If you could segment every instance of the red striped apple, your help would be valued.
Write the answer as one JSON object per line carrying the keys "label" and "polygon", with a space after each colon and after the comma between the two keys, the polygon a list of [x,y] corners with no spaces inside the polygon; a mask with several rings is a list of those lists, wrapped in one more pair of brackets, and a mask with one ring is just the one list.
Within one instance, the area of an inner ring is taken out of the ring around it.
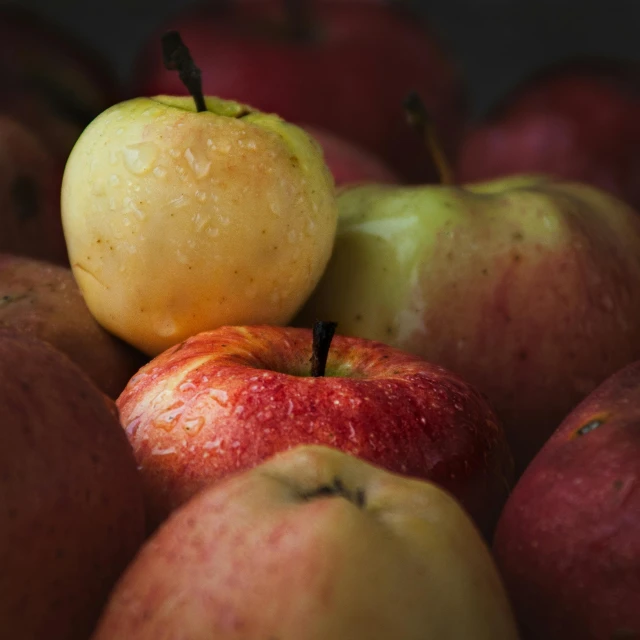
{"label": "red striped apple", "polygon": [[395,475],[328,447],[306,446],[281,454],[254,468],[203,490],[174,514],[145,545],[114,590],[92,640],[158,640],[162,639],[217,640],[261,639],[306,640],[516,640],[518,634],[504,589],[491,557],[476,528],[454,499],[435,485]]}
{"label": "red striped apple", "polygon": [[522,627],[523,637],[529,640],[563,640],[574,637],[583,640],[640,639],[640,365],[639,360],[613,374],[570,413],[529,466],[517,484],[501,515],[494,542],[494,552]]}
{"label": "red striped apple", "polygon": [[112,587],[143,541],[145,532],[143,496],[131,449],[119,426],[114,407],[77,366],[58,350],[41,340],[2,329],[0,333],[0,423],[3,427],[0,453],[0,637],[13,640],[87,640]]}
{"label": "red striped apple", "polygon": [[225,327],[199,334],[161,354],[140,369],[117,400],[121,421],[131,441],[143,479],[151,522],[157,522],[208,483],[257,464],[278,451],[306,443],[331,445],[391,470],[437,482],[453,493],[471,512],[484,531],[490,532],[507,493],[511,476],[511,460],[503,431],[485,398],[462,379],[419,358],[376,342],[337,335],[330,346],[325,376],[315,376],[309,363],[313,343],[311,330],[286,327],[255,326],[251,327]]}

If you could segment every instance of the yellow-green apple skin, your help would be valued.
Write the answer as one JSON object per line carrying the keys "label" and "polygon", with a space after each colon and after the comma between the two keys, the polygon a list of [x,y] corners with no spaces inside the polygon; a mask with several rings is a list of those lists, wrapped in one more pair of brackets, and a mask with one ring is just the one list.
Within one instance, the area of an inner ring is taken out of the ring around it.
{"label": "yellow-green apple skin", "polygon": [[254,323],[287,324],[312,291],[329,260],[335,236],[337,213],[333,180],[318,145],[306,132],[274,115],[261,113],[238,103],[206,98],[207,111],[197,113],[192,98],[159,96],[129,100],[107,109],[86,128],[75,146],[66,165],[61,195],[63,225],[72,269],[91,312],[104,327],[151,356],[196,333],[222,325]]}
{"label": "yellow-green apple skin", "polygon": [[345,188],[338,194],[339,222],[334,252],[323,278],[294,323],[305,327],[316,317],[335,319],[341,333],[383,341],[409,351],[456,372],[487,395],[503,422],[520,473],[566,414],[607,376],[640,355],[640,216],[621,201],[590,186],[538,176],[521,176],[476,185],[403,187],[375,185]]}
{"label": "yellow-green apple skin", "polygon": [[455,500],[436,485],[392,474],[332,448],[306,445],[279,454],[255,468],[204,489],[172,515],[147,542],[114,589],[92,640],[241,640],[259,638],[285,640],[515,640],[517,635],[511,610],[491,555],[468,516]]}

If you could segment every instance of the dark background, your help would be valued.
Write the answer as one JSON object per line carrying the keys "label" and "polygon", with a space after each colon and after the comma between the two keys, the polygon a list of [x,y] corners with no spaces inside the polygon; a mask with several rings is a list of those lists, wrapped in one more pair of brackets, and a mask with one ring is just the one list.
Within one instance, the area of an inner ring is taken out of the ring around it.
{"label": "dark background", "polygon": [[[640,60],[640,0],[414,0],[413,4],[423,12],[448,43],[451,51],[465,73],[474,113],[480,113],[525,74],[548,61],[583,53],[634,58]],[[134,56],[141,42],[170,15],[181,7],[191,4],[190,0],[38,0],[20,0],[13,3],[33,8],[89,41],[112,61],[122,79],[126,80]]]}

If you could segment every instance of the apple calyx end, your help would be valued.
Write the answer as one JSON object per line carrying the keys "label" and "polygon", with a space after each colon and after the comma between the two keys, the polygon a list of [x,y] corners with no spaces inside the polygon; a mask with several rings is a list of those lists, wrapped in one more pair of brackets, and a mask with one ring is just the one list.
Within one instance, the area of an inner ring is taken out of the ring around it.
{"label": "apple calyx end", "polygon": [[340,497],[344,498],[359,508],[363,509],[366,505],[366,496],[363,488],[358,487],[353,491],[349,491],[339,477],[336,476],[330,484],[323,484],[312,490],[300,493],[301,499],[308,501],[319,498]]}
{"label": "apple calyx end", "polygon": [[313,325],[312,334],[313,332],[313,338],[311,362],[311,377],[324,377],[326,370],[326,364],[331,343],[337,326],[336,322],[316,320]]}
{"label": "apple calyx end", "polygon": [[411,91],[403,101],[403,107],[406,119],[409,125],[416,130],[423,139],[426,147],[430,153],[441,183],[443,185],[449,186],[455,184],[453,171],[442,149],[442,147],[436,133],[434,124],[422,99],[417,91]]}
{"label": "apple calyx end", "polygon": [[184,43],[178,31],[172,30],[164,33],[161,39],[163,62],[166,69],[171,71],[178,71],[180,79],[194,100],[196,105],[196,112],[202,112],[207,111],[206,105],[202,88],[201,70],[195,64],[188,48]]}

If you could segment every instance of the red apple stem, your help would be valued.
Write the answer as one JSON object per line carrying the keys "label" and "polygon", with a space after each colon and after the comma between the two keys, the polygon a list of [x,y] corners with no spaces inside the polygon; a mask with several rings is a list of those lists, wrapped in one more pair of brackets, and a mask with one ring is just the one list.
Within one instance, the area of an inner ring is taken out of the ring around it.
{"label": "red apple stem", "polygon": [[313,338],[311,364],[311,375],[314,377],[323,377],[325,374],[328,355],[331,343],[337,326],[337,322],[315,320],[313,327]]}
{"label": "red apple stem", "polygon": [[290,37],[297,41],[308,41],[312,39],[313,31],[313,18],[310,4],[310,0],[284,0],[284,5],[288,23]]}
{"label": "red apple stem", "polygon": [[162,37],[162,50],[164,66],[167,70],[178,71],[180,79],[189,93],[195,101],[197,113],[207,111],[202,88],[201,70],[196,65],[191,56],[189,49],[184,43],[178,31],[173,30],[165,33]]}
{"label": "red apple stem", "polygon": [[421,98],[417,92],[411,92],[404,101],[403,106],[408,123],[423,137],[425,144],[431,155],[439,176],[440,183],[444,185],[450,185],[454,184],[454,177],[452,169],[445,155],[435,130],[435,127]]}

